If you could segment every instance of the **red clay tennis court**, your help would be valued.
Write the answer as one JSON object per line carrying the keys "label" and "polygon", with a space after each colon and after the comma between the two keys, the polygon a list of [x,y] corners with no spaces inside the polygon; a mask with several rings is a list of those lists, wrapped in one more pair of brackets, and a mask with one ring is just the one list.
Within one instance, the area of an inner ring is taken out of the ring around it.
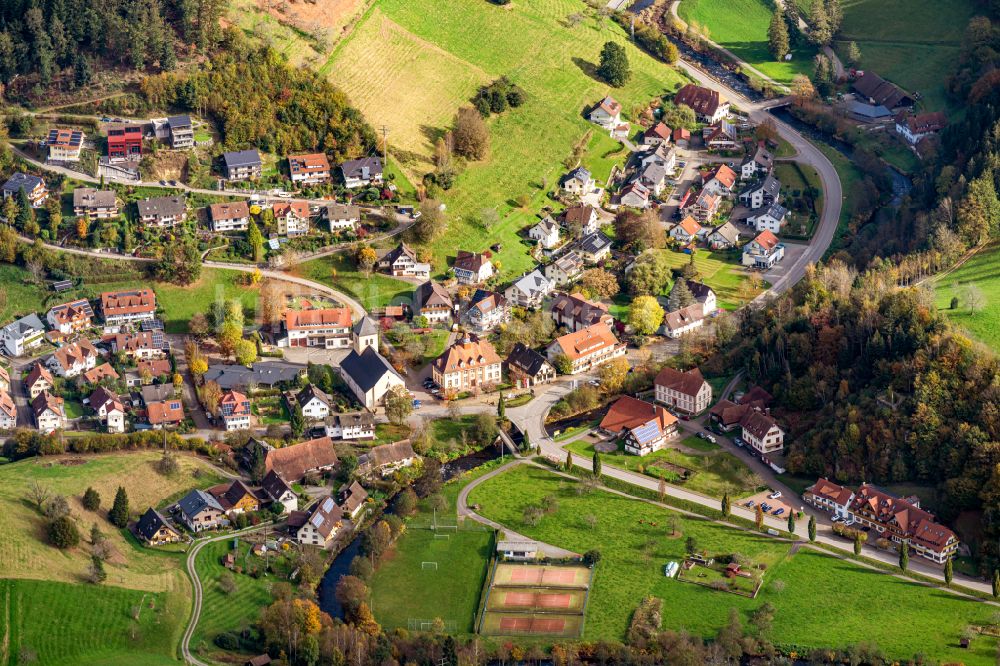
{"label": "red clay tennis court", "polygon": [[527,607],[550,608],[569,609],[574,598],[569,594],[556,594],[508,591],[504,593],[502,607]]}
{"label": "red clay tennis court", "polygon": [[565,630],[566,620],[561,618],[541,618],[519,617],[506,616],[501,618],[499,628],[503,631],[507,631],[529,633],[561,634]]}
{"label": "red clay tennis court", "polygon": [[526,565],[503,563],[497,566],[493,584],[500,585],[541,587],[560,587],[587,588],[590,578],[590,570],[586,567],[564,566]]}

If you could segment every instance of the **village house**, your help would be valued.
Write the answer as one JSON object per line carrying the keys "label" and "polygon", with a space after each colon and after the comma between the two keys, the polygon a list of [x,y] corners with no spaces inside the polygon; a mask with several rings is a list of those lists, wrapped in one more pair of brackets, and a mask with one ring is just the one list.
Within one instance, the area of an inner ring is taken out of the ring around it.
{"label": "village house", "polygon": [[33,175],[29,175],[19,172],[14,172],[4,184],[2,188],[3,199],[5,200],[11,197],[17,197],[20,191],[24,191],[29,201],[33,207],[38,208],[44,203],[48,196],[48,192],[44,182],[41,178]]}
{"label": "village house", "polygon": [[454,304],[447,290],[437,282],[430,280],[417,287],[414,291],[413,313],[415,317],[421,316],[426,318],[429,323],[435,323],[450,324],[454,311]]}
{"label": "village house", "polygon": [[0,331],[0,340],[7,354],[14,357],[21,356],[42,343],[45,331],[45,325],[35,313],[31,313],[3,327]]}
{"label": "village house", "polygon": [[350,412],[352,413],[335,414],[328,420],[325,430],[327,436],[335,439],[346,440],[375,439],[375,423],[373,415],[369,412]]}
{"label": "village house", "polygon": [[395,386],[405,386],[405,382],[386,360],[371,346],[360,353],[354,350],[342,360],[340,366],[341,374],[345,382],[365,408],[374,411],[382,404],[386,393]]}
{"label": "village house", "polygon": [[712,250],[720,250],[733,248],[738,246],[740,242],[740,233],[738,228],[731,222],[728,221],[716,227],[707,235],[706,239],[709,246]]}
{"label": "village house", "polygon": [[227,515],[231,516],[242,513],[251,513],[259,510],[261,505],[260,500],[241,480],[237,479],[229,484],[223,484],[210,489],[209,493],[214,497]]}
{"label": "village house", "polygon": [[578,241],[574,247],[574,251],[580,255],[585,263],[591,265],[600,263],[609,257],[611,252],[612,240],[600,231],[587,235]]}
{"label": "village house", "polygon": [[648,128],[643,132],[641,142],[643,146],[656,147],[670,142],[672,133],[672,129],[662,122],[658,122]]}
{"label": "village house", "polygon": [[536,385],[549,383],[556,377],[556,370],[543,355],[520,342],[516,342],[506,360],[508,376],[509,381],[516,386],[522,388],[529,388]]}
{"label": "village house", "polygon": [[180,196],[169,196],[144,199],[136,202],[139,218],[143,225],[153,227],[172,227],[183,222],[186,217],[187,206],[184,198]]}
{"label": "village house", "polygon": [[589,371],[615,358],[624,356],[626,352],[626,345],[619,342],[607,324],[602,322],[559,337],[547,347],[546,355],[549,361],[558,369],[560,356],[569,359],[571,375]]}
{"label": "village house", "polygon": [[590,171],[583,167],[577,167],[568,173],[563,179],[561,183],[562,190],[567,194],[579,196],[594,191],[595,183]]}
{"label": "village house", "polygon": [[147,405],[157,402],[167,401],[175,399],[176,389],[171,382],[166,384],[149,384],[141,386],[139,393],[143,403]]}
{"label": "village house", "polygon": [[637,177],[640,184],[647,188],[652,196],[659,197],[667,185],[668,170],[665,164],[657,161],[651,161],[640,167]]}
{"label": "village house", "polygon": [[735,126],[725,120],[720,120],[702,130],[703,142],[707,149],[718,151],[734,151],[739,145],[739,137]]}
{"label": "village house", "polygon": [[249,429],[251,424],[251,407],[249,397],[238,391],[230,390],[223,393],[219,401],[218,416],[222,421],[226,431]]}
{"label": "village house", "polygon": [[250,461],[263,458],[264,471],[275,473],[288,483],[299,483],[308,475],[318,475],[332,471],[339,462],[331,437],[325,436],[277,449],[266,442],[250,437],[245,448]]}
{"label": "village house", "polygon": [[716,91],[693,84],[687,84],[675,93],[674,104],[688,106],[694,110],[697,118],[700,122],[711,124],[715,123],[727,116],[730,110],[730,103]]}
{"label": "village house", "polygon": [[[284,313],[283,325],[287,338],[287,347],[322,347],[326,349],[348,348],[351,344],[352,322],[352,311],[348,308],[325,308],[308,310],[289,310]],[[285,346],[283,339],[278,346]]]}
{"label": "village house", "polygon": [[925,138],[932,136],[944,128],[947,124],[946,116],[941,112],[932,112],[919,114],[901,113],[895,117],[895,129],[910,145],[915,145]]}
{"label": "village house", "polygon": [[459,284],[479,284],[493,276],[494,270],[490,252],[476,253],[459,250],[453,265],[454,274]]}
{"label": "village house", "polygon": [[621,141],[627,140],[631,133],[631,125],[627,122],[621,122],[613,127],[610,131],[610,136],[614,139]]}
{"label": "village house", "polygon": [[350,189],[371,185],[381,185],[383,178],[383,166],[382,159],[376,156],[347,161],[340,165],[340,171],[345,186]]}
{"label": "village house", "polygon": [[343,510],[352,521],[357,519],[358,515],[362,513],[368,498],[368,494],[358,481],[354,480],[349,485],[345,484],[338,490],[337,497],[337,501]]}
{"label": "village house", "polygon": [[621,104],[616,101],[612,97],[608,96],[603,99],[589,114],[590,121],[608,130],[610,130],[621,123]]}
{"label": "village house", "polygon": [[739,425],[744,441],[749,445],[762,454],[772,453],[783,449],[784,443],[784,431],[768,413],[767,410],[749,403],[743,404],[736,404],[728,400],[720,400],[712,409],[710,415],[712,421],[718,424],[720,428],[728,432]]}
{"label": "village house", "polygon": [[689,130],[682,127],[674,128],[673,137],[673,143],[679,148],[688,148],[690,144],[691,134]]}
{"label": "village house", "polygon": [[106,426],[108,433],[124,433],[126,428],[124,403],[115,392],[103,387],[98,387],[89,395],[89,405],[95,412],[100,423]]}
{"label": "village house", "polygon": [[699,193],[694,203],[683,211],[700,223],[705,224],[709,223],[718,211],[722,198],[720,195],[704,190]]}
{"label": "village house", "polygon": [[45,391],[51,391],[54,386],[54,379],[52,375],[41,362],[36,361],[31,367],[25,379],[25,385],[29,396],[32,400]]}
{"label": "village house", "polygon": [[765,178],[751,185],[739,193],[739,201],[744,205],[752,209],[758,209],[769,205],[778,201],[780,195],[781,183],[772,175],[768,174]]}
{"label": "village house", "polygon": [[218,203],[209,205],[209,215],[212,231],[218,233],[222,232],[241,231],[247,230],[249,223],[249,207],[245,201],[237,201],[228,203]]}
{"label": "village house", "polygon": [[230,181],[254,180],[262,176],[262,160],[259,152],[256,148],[239,151],[224,152],[222,158],[225,178]]}
{"label": "village house", "polygon": [[0,388],[0,430],[13,430],[17,425],[17,408],[13,399],[9,393],[9,384],[7,388]]}
{"label": "village house", "polygon": [[46,320],[52,329],[64,335],[70,335],[89,328],[93,325],[93,319],[94,313],[90,303],[87,299],[78,299],[73,301],[53,306],[46,315]]}
{"label": "village house", "polygon": [[327,156],[323,153],[288,155],[290,177],[293,183],[301,185],[325,183],[331,179],[331,169]]}
{"label": "village house", "polygon": [[650,191],[647,187],[637,180],[633,180],[623,187],[619,196],[619,203],[621,206],[639,209],[646,209],[649,205]]}
{"label": "village house", "polygon": [[772,231],[763,231],[756,238],[745,245],[743,249],[742,260],[742,265],[763,270],[769,269],[782,259],[784,255],[784,247]]}
{"label": "village house", "polygon": [[195,142],[194,137],[193,125],[189,115],[178,115],[166,118],[166,127],[168,131],[171,148],[177,149],[193,147]]}
{"label": "village house", "polygon": [[683,218],[683,220],[672,227],[668,233],[670,237],[676,240],[683,245],[695,242],[705,234],[705,229],[690,215]]}
{"label": "village house", "polygon": [[52,128],[49,132],[46,142],[48,149],[48,162],[79,162],[85,136],[84,131],[66,128]]}
{"label": "village house", "polygon": [[101,297],[101,311],[106,327],[117,327],[127,324],[132,324],[155,319],[156,307],[155,293],[149,289],[114,292],[102,292]]}
{"label": "village house", "polygon": [[301,201],[281,201],[275,203],[272,209],[276,222],[278,234],[292,237],[309,233],[310,229],[310,212],[308,203]]}
{"label": "village house", "polygon": [[171,374],[173,368],[169,358],[163,358],[157,359],[147,359],[138,361],[136,370],[140,376],[140,381],[146,381],[144,375],[148,374],[148,378],[163,378]]}
{"label": "village house", "polygon": [[114,124],[107,127],[107,141],[108,157],[110,162],[137,161],[141,158],[142,152],[143,133],[142,126],[137,124]]}
{"label": "village house", "polygon": [[654,380],[654,392],[656,401],[689,414],[698,414],[709,408],[713,397],[711,385],[704,379],[699,369],[695,368],[685,371],[681,371],[665,366],[657,375]]}
{"label": "village house", "polygon": [[528,308],[535,308],[540,307],[545,297],[553,290],[553,286],[540,270],[536,269],[520,278],[505,290],[504,294],[509,302],[513,305]]}
{"label": "village house", "polygon": [[0,365],[0,390],[9,391],[11,390],[11,382],[9,373],[6,368]]}
{"label": "village house", "polygon": [[715,312],[717,308],[717,297],[714,291],[709,287],[706,284],[692,280],[685,280],[686,285],[697,303],[702,304],[705,317]]}
{"label": "village house", "polygon": [[92,220],[115,218],[119,213],[115,192],[108,190],[97,190],[93,188],[80,187],[73,190],[73,205],[74,215],[78,217],[86,217]]}
{"label": "village house", "polygon": [[277,472],[271,470],[266,473],[261,482],[261,488],[262,492],[270,502],[278,504],[282,506],[282,513],[287,513],[296,510],[298,505],[298,500],[296,494],[292,489]]}
{"label": "village house", "polygon": [[429,277],[430,265],[426,263],[417,262],[416,254],[406,243],[400,243],[397,247],[387,253],[377,260],[376,269],[397,277],[414,277],[427,279]]}
{"label": "village house", "polygon": [[608,409],[599,426],[600,430],[611,435],[624,438],[626,452],[635,455],[643,456],[663,448],[669,439],[677,436],[677,419],[664,408],[629,396],[622,396]]}
{"label": "village house", "polygon": [[228,526],[229,522],[222,507],[216,498],[204,490],[193,489],[178,502],[179,515],[182,521],[191,531],[196,533],[207,530],[215,529]]}
{"label": "village house", "polygon": [[409,440],[401,440],[396,442],[375,446],[366,453],[359,456],[357,472],[360,477],[368,477],[378,474],[383,477],[388,476],[398,470],[412,465],[418,458]]}
{"label": "village house", "polygon": [[161,331],[143,331],[132,333],[117,333],[107,337],[112,354],[121,354],[128,358],[137,361],[167,358],[169,350],[169,344]]}
{"label": "village house", "polygon": [[181,541],[181,534],[174,528],[170,524],[164,516],[151,506],[137,521],[135,528],[137,534],[148,546],[154,546]]}
{"label": "village house", "polygon": [[479,393],[484,387],[488,390],[501,382],[502,370],[502,360],[488,341],[469,335],[453,344],[432,362],[432,378],[446,394],[466,392]]}
{"label": "village house", "polygon": [[522,540],[506,540],[497,540],[496,549],[497,554],[505,560],[516,561],[536,561],[541,551],[541,545],[538,541]]}
{"label": "village house", "polygon": [[665,313],[663,324],[658,332],[668,337],[675,339],[700,327],[704,324],[705,316],[704,306],[700,303],[694,303],[674,311]]}
{"label": "village house", "polygon": [[501,293],[478,289],[470,299],[468,308],[465,314],[465,320],[469,327],[476,332],[485,333],[510,320],[510,309],[506,299]]}
{"label": "village house", "polygon": [[323,210],[323,217],[326,221],[330,232],[333,233],[344,230],[355,230],[361,222],[361,210],[359,206],[339,203],[332,203],[325,206]]}
{"label": "village house", "polygon": [[328,496],[317,500],[305,511],[294,511],[289,514],[288,521],[289,530],[294,534],[297,541],[303,545],[310,545],[325,548],[342,526],[342,511],[333,498]]}
{"label": "village house", "polygon": [[120,379],[119,375],[109,363],[104,363],[92,369],[85,372],[82,376],[85,381],[90,384],[97,384],[107,379],[114,380]]}
{"label": "village house", "polygon": [[66,418],[64,402],[63,398],[50,394],[48,390],[44,390],[31,400],[31,405],[37,429],[44,434],[66,427]]}
{"label": "village house", "polygon": [[726,165],[721,165],[712,172],[710,177],[705,183],[703,190],[718,195],[726,196],[732,193],[734,187],[737,180],[737,175],[735,171]]}
{"label": "village house", "polygon": [[59,348],[47,359],[46,364],[56,375],[66,378],[76,377],[87,370],[94,368],[100,355],[97,349],[89,340],[83,339]]}
{"label": "village house", "polygon": [[752,154],[748,154],[740,164],[740,173],[741,179],[746,180],[753,178],[761,174],[770,174],[773,169],[773,156],[771,152],[766,149],[763,142],[758,142],[757,146]]}
{"label": "village house", "polygon": [[557,247],[560,243],[560,226],[549,216],[547,216],[529,229],[528,234],[529,238],[536,241],[541,248],[550,249]]}
{"label": "village house", "polygon": [[915,102],[914,97],[894,84],[884,79],[870,70],[865,70],[853,83],[853,89],[871,105],[882,106],[890,110],[906,107],[911,107]]}
{"label": "village house", "polygon": [[580,292],[570,294],[558,294],[550,303],[547,310],[557,328],[563,327],[572,333],[602,322],[610,327],[613,320],[609,313],[609,305],[596,301],[587,300]]}
{"label": "village house", "polygon": [[747,223],[760,232],[765,231],[769,231],[775,234],[779,233],[785,221],[788,210],[776,202],[761,208],[751,211],[747,218]]}
{"label": "village house", "polygon": [[249,368],[239,364],[234,365],[216,364],[210,365],[208,371],[203,378],[205,382],[212,381],[218,383],[223,390],[234,389],[247,389],[252,386],[267,388],[274,388],[284,384],[297,383],[305,374],[306,370],[305,366],[277,361],[256,362]]}
{"label": "village house", "polygon": [[570,250],[559,257],[552,262],[544,267],[545,276],[551,284],[557,287],[575,281],[582,273],[584,269],[584,263],[582,257],[575,252]]}
{"label": "village house", "polygon": [[[314,385],[310,384],[302,389],[295,395],[294,400],[300,407],[303,415],[306,419],[315,420],[325,419],[330,413],[330,408],[332,401],[332,397]],[[290,404],[290,408],[294,407]]]}
{"label": "village house", "polygon": [[581,238],[597,231],[599,218],[597,210],[595,207],[588,205],[576,205],[566,209],[563,214],[563,221],[570,233],[576,237]]}
{"label": "village house", "polygon": [[640,155],[640,165],[644,167],[650,164],[658,164],[663,166],[667,174],[673,173],[676,167],[676,151],[665,142],[654,149]]}
{"label": "village house", "polygon": [[146,402],[146,417],[149,424],[154,430],[179,426],[184,420],[183,404],[180,400],[171,398],[172,399],[150,402]]}

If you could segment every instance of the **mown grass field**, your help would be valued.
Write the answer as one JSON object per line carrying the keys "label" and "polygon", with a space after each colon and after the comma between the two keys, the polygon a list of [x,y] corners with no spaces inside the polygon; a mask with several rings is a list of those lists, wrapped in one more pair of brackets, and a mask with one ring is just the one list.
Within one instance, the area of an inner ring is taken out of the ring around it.
{"label": "mown grass field", "polygon": [[355,299],[368,310],[384,307],[389,304],[412,303],[414,285],[404,281],[374,272],[367,276],[357,270],[353,262],[341,253],[305,262],[296,268],[302,277],[328,285],[333,288],[342,291]]}
{"label": "mown grass field", "polygon": [[[72,583],[82,583],[90,560],[90,553],[85,538],[79,548],[64,552],[50,546],[43,541],[44,520],[28,499],[28,490],[34,481],[56,493],[66,496],[82,535],[87,538],[92,524],[97,523],[111,542],[114,552],[107,564],[108,579],[106,585],[155,592],[190,589],[181,569],[180,555],[141,547],[126,538],[105,519],[119,484],[126,489],[134,516],[168,497],[178,495],[194,487],[208,487],[220,482],[220,478],[200,461],[189,456],[180,456],[181,471],[173,477],[160,476],[152,466],[161,454],[153,452],[130,453],[74,457],[83,464],[63,465],[58,461],[75,459],[69,456],[32,459],[0,466],[0,535],[0,560],[3,564],[0,575],[7,577],[51,580]],[[79,500],[88,486],[95,488],[101,496],[101,508],[96,512],[86,511]],[[193,477],[194,470],[200,470],[200,478]]]}
{"label": "mown grass field", "polygon": [[[206,545],[198,554],[195,565],[203,586],[203,605],[197,628],[192,637],[192,647],[205,646],[211,648],[213,639],[217,634],[229,631],[239,632],[242,627],[255,623],[259,619],[261,611],[273,600],[270,593],[271,584],[283,579],[275,576],[255,578],[245,573],[232,573],[235,583],[235,590],[230,594],[225,593],[219,583],[220,577],[227,571],[221,562],[222,557],[232,550],[232,538]],[[246,571],[255,567],[263,568],[263,559],[249,553],[252,544],[240,541],[237,564]]]}
{"label": "mown grass field", "polygon": [[[699,275],[696,279],[706,284],[716,292],[719,307],[728,310],[738,309],[747,301],[755,297],[768,285],[763,282],[760,289],[752,290],[748,282],[751,274],[739,264],[738,255],[728,255],[723,252],[714,252],[700,248],[695,254],[694,263]],[[690,255],[670,250],[659,250],[671,268],[679,268],[690,262]]]}
{"label": "mown grass field", "polygon": [[976,13],[972,0],[952,0],[945,5],[929,0],[843,0],[844,18],[840,35],[836,45],[842,58],[850,41],[856,41],[861,51],[861,67],[873,71],[912,92],[923,95],[922,106],[930,110],[944,110],[947,105],[944,83],[954,66],[968,21]]}
{"label": "mown grass field", "polygon": [[[429,158],[436,136],[449,125],[457,108],[467,103],[478,87],[505,74],[528,93],[525,105],[488,121],[491,135],[491,155],[482,162],[469,165],[443,197],[452,219],[432,248],[439,263],[458,248],[479,251],[500,240],[504,249],[496,256],[507,276],[518,275],[532,264],[516,234],[546,200],[541,183],[553,188],[564,170],[562,162],[591,127],[582,114],[608,93],[608,86],[591,75],[604,42],[611,40],[626,44],[634,74],[628,85],[612,92],[628,111],[676,88],[682,79],[676,71],[638,51],[616,24],[591,17],[570,28],[566,16],[586,11],[584,6],[574,0],[514,3],[506,8],[478,0],[430,0],[418,4],[404,0],[379,0],[320,70],[343,89],[374,126],[388,125],[394,152],[414,181],[430,170]],[[497,208],[502,221],[488,229],[474,219],[483,208]],[[522,211],[511,200],[523,195],[531,197],[531,204]]]}
{"label": "mown grass field", "polygon": [[[935,292],[935,301],[938,308],[943,309],[951,321],[966,330],[969,334],[992,348],[995,352],[1000,353],[1000,245],[994,245],[978,253],[956,270],[934,280]],[[984,306],[974,313],[970,312],[966,291],[970,285],[975,285],[983,294]],[[959,307],[954,310],[949,309],[952,296],[959,296]]]}
{"label": "mown grass field", "polygon": [[[600,491],[579,495],[573,489],[575,483],[541,469],[522,466],[483,483],[472,491],[469,502],[481,504],[481,513],[534,538],[580,552],[596,547],[602,552],[588,606],[585,639],[623,639],[633,610],[648,593],[663,598],[663,626],[676,631],[684,630],[710,638],[725,624],[730,607],[738,609],[746,627],[750,612],[768,601],[777,608],[770,637],[777,644],[805,649],[816,647],[841,647],[866,641],[875,642],[894,659],[907,659],[920,652],[936,660],[986,665],[995,662],[996,639],[977,637],[969,651],[958,648],[959,633],[969,624],[988,622],[994,611],[992,607],[805,549],[789,557],[789,545],[763,536],[695,519],[675,518],[681,535],[668,536],[672,512],[654,506]],[[762,591],[754,600],[664,578],[662,568],[670,560],[681,561],[688,535],[711,554],[739,552],[754,561],[768,564]],[[523,524],[523,508],[553,494],[558,502],[558,510],[533,527]],[[585,518],[595,516],[594,528]]]}
{"label": "mown grass field", "polygon": [[[492,533],[476,523],[470,523],[459,530],[449,529],[435,532],[427,528],[433,523],[434,515],[428,500],[421,500],[417,513],[407,519],[407,528],[378,567],[369,583],[372,595],[372,607],[378,621],[387,629],[398,627],[407,628],[411,618],[430,620],[437,618],[454,622],[456,633],[471,633],[482,589],[485,584],[493,539]],[[467,483],[492,469],[493,465],[487,464],[444,485],[440,493],[448,507],[436,514],[439,524],[456,525],[456,500],[459,492]],[[421,562],[437,562],[437,569],[424,569]],[[434,533],[450,535],[448,539],[435,538]]]}
{"label": "mown grass field", "polygon": [[[177,664],[175,653],[189,608],[188,594],[180,592],[146,592],[105,585],[101,586],[45,581],[1,579],[0,585],[0,635],[6,640],[0,647],[0,664],[7,666],[35,663],[56,666],[105,666],[113,664],[140,664],[154,666]],[[34,657],[34,661],[22,660],[21,655]]]}
{"label": "mown grass field", "polygon": [[708,37],[779,83],[790,84],[797,74],[811,74],[814,49],[803,47],[793,52],[793,60],[785,62],[775,61],[768,49],[767,31],[773,11],[772,5],[764,0],[683,0],[678,8],[679,17],[689,24],[693,22],[708,29]]}
{"label": "mown grass field", "polygon": [[[734,498],[749,495],[759,490],[761,480],[738,458],[714,445],[696,438],[688,438],[682,442],[685,446],[705,451],[701,456],[681,451],[675,448],[666,448],[642,457],[627,454],[621,449],[615,454],[601,454],[602,463],[610,466],[646,474],[655,478],[661,477],[672,483],[692,491],[719,498],[728,492]],[[593,445],[583,440],[568,443],[565,448],[578,455],[592,457],[594,452]],[[656,465],[659,460],[692,470],[694,474],[682,482],[676,472]],[[714,451],[706,447],[714,447]]]}
{"label": "mown grass field", "polygon": [[861,182],[864,177],[862,173],[844,154],[830,146],[819,141],[813,141],[814,145],[828,158],[836,170],[842,185],[843,199],[840,218],[838,222],[837,229],[824,258],[830,256],[841,248],[849,232],[849,226],[854,204],[852,189],[856,183]]}

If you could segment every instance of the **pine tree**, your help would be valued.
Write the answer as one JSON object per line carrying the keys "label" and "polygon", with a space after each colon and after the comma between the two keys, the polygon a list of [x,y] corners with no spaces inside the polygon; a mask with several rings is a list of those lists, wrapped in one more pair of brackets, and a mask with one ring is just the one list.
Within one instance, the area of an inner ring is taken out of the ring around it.
{"label": "pine tree", "polygon": [[818,0],[812,3],[810,13],[810,18],[811,30],[809,34],[812,42],[819,46],[824,46],[829,44],[832,38],[832,32],[829,19],[823,0]]}
{"label": "pine tree", "polygon": [[572,453],[569,451],[567,451],[566,459],[564,465],[564,471],[569,472],[572,470],[573,463],[572,460]]}
{"label": "pine tree", "polygon": [[129,507],[128,498],[124,487],[119,486],[117,490],[113,505],[108,515],[109,521],[117,527],[122,528],[127,526],[129,518]]}
{"label": "pine tree", "polygon": [[784,60],[785,56],[789,53],[790,47],[788,29],[780,4],[777,9],[774,11],[768,31],[768,37],[769,49],[775,60]]}
{"label": "pine tree", "polygon": [[501,390],[497,406],[497,413],[498,417],[501,421],[505,420],[505,401],[504,396]]}
{"label": "pine tree", "polygon": [[85,492],[82,499],[82,503],[85,509],[89,511],[95,511],[99,509],[100,505],[100,496],[98,492],[91,487],[88,487]]}
{"label": "pine tree", "polygon": [[721,502],[721,510],[723,517],[727,518],[730,516],[731,510],[730,498],[729,497],[728,492],[725,492]]}
{"label": "pine tree", "polygon": [[23,187],[19,191],[17,196],[18,210],[16,218],[16,226],[23,231],[27,229],[34,220],[35,216],[31,203]]}
{"label": "pine tree", "polygon": [[848,45],[847,50],[847,63],[853,67],[857,67],[860,63],[862,56],[860,48],[855,41],[851,41]]}
{"label": "pine tree", "polygon": [[621,87],[630,79],[631,73],[627,53],[622,45],[614,42],[608,42],[603,46],[600,56],[600,61],[597,71],[598,75],[613,87]]}
{"label": "pine tree", "polygon": [[789,513],[787,521],[787,526],[788,532],[794,535],[795,531],[795,519],[793,513]]}
{"label": "pine tree", "polygon": [[898,565],[902,572],[906,572],[908,567],[909,560],[908,551],[908,544],[902,543],[899,548],[899,558]]}
{"label": "pine tree", "polygon": [[993,573],[992,584],[992,594],[994,598],[1000,597],[1000,570],[994,569]]}
{"label": "pine tree", "polygon": [[862,538],[860,533],[856,533],[854,539],[854,548],[853,546],[855,556],[860,556],[862,551]]}
{"label": "pine tree", "polygon": [[290,426],[293,436],[297,438],[301,436],[304,431],[305,423],[304,415],[300,404],[296,401],[290,417]]}
{"label": "pine tree", "polygon": [[258,263],[263,260],[263,248],[264,242],[263,237],[258,227],[253,219],[251,219],[248,226],[247,235],[247,241],[251,246],[253,254],[253,260]]}
{"label": "pine tree", "polygon": [[953,579],[953,562],[951,556],[945,561],[944,572],[944,578],[946,585],[950,587]]}
{"label": "pine tree", "polygon": [[593,455],[592,465],[593,471],[593,476],[599,479],[601,475],[602,464],[599,453],[596,450]]}
{"label": "pine tree", "polygon": [[675,282],[668,297],[668,311],[673,312],[692,304],[694,301],[694,297],[684,278],[678,278]]}
{"label": "pine tree", "polygon": [[815,516],[811,515],[809,519],[808,526],[808,532],[809,540],[813,543],[816,539],[816,523]]}

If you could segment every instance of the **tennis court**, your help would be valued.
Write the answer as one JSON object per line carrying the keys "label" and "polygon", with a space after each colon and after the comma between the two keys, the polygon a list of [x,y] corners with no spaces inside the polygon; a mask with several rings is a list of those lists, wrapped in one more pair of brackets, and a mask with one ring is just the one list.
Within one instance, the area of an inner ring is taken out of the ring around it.
{"label": "tennis court", "polygon": [[496,636],[529,635],[543,635],[561,637],[578,637],[581,633],[583,622],[583,616],[578,614],[510,614],[490,611],[485,614],[481,634]]}
{"label": "tennis court", "polygon": [[493,584],[501,586],[550,587],[561,587],[581,589],[587,589],[592,571],[588,567],[580,566],[557,566],[529,564],[499,563],[494,576]]}
{"label": "tennis court", "polygon": [[577,590],[565,592],[555,592],[551,590],[516,588],[518,589],[495,588],[489,600],[488,610],[524,610],[579,611],[583,609],[586,598],[586,592],[582,590]]}

